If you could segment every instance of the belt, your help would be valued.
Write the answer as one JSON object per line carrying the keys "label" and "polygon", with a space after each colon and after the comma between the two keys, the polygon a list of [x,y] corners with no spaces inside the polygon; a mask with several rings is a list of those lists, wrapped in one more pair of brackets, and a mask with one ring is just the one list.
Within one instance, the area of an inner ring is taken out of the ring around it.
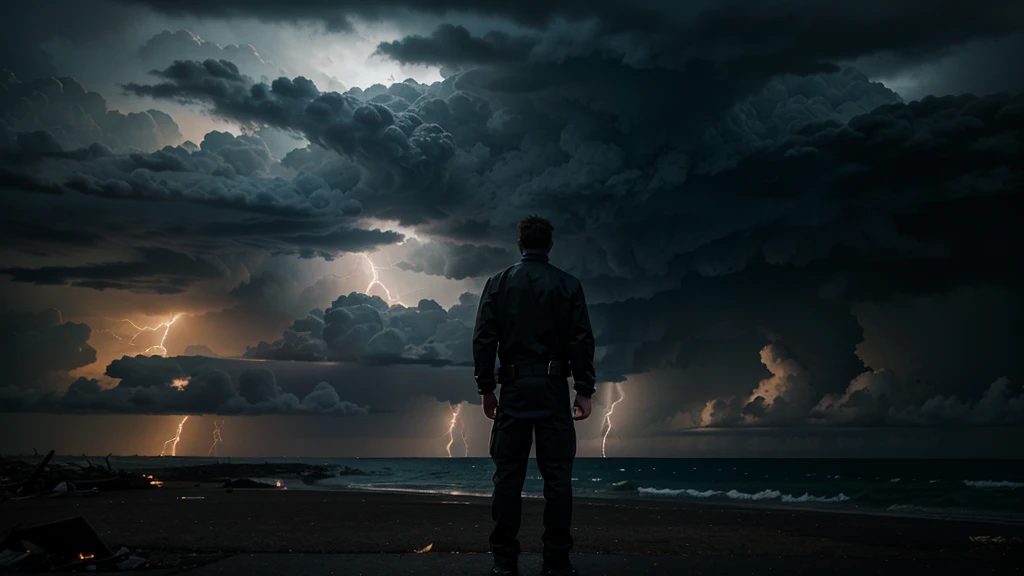
{"label": "belt", "polygon": [[568,377],[569,371],[569,367],[568,363],[560,361],[551,361],[544,363],[518,363],[500,367],[497,373],[499,382],[511,381],[520,378],[534,376],[563,376]]}

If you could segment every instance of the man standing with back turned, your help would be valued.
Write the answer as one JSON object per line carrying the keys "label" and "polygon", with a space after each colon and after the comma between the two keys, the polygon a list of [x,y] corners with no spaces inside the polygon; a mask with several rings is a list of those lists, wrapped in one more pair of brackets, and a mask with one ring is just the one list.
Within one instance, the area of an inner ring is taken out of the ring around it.
{"label": "man standing with back turned", "polygon": [[[595,391],[594,356],[595,344],[580,280],[548,263],[548,254],[552,247],[552,224],[539,216],[529,216],[518,224],[521,261],[490,278],[485,285],[478,310],[473,341],[475,376],[486,416],[494,420],[490,442],[490,453],[496,466],[492,510],[495,526],[489,541],[494,557],[493,576],[517,576],[517,560],[520,549],[517,537],[521,521],[521,497],[534,433],[537,441],[536,460],[544,481],[545,500],[543,546],[544,574],[554,576],[577,574],[570,561],[572,500],[571,478],[576,449],[576,438],[573,420],[584,420],[591,414],[591,397]],[[567,377],[572,374],[577,395],[571,409]],[[493,391],[500,382],[502,386],[500,404]],[[495,357],[500,358],[500,369],[495,377]]]}

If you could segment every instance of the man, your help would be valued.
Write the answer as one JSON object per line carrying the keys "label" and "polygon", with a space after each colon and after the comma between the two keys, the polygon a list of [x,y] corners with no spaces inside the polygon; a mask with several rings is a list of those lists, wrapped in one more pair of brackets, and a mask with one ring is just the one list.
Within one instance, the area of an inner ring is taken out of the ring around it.
{"label": "man", "polygon": [[[494,421],[489,448],[495,465],[492,515],[495,525],[489,541],[494,557],[493,576],[516,576],[519,545],[517,538],[521,520],[521,495],[534,433],[537,441],[536,459],[544,481],[545,500],[543,546],[544,574],[554,576],[577,574],[568,557],[573,544],[570,532],[572,509],[571,475],[577,445],[573,420],[584,420],[591,414],[591,398],[595,391],[594,340],[582,287],[578,279],[548,263],[548,255],[553,245],[551,223],[538,216],[529,216],[519,223],[519,247],[523,260],[490,278],[485,285],[477,313],[473,344],[476,382],[486,416]],[[567,378],[571,373],[577,395],[571,409]],[[498,383],[502,386],[500,402],[493,393]],[[494,371],[496,355],[500,362],[497,378]]]}

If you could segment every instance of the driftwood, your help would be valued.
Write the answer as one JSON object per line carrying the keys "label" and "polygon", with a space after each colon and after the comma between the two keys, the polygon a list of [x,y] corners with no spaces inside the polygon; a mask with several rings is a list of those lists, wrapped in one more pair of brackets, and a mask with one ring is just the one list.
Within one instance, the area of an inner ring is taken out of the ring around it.
{"label": "driftwood", "polygon": [[86,465],[76,462],[52,462],[53,451],[37,465],[24,461],[7,459],[4,463],[5,474],[0,477],[0,498],[29,497],[42,494],[52,490],[63,482],[67,482],[70,493],[98,490],[149,489],[160,484],[153,482],[153,477],[139,472],[130,472],[114,470],[110,453],[104,458],[106,465],[97,465],[84,455]]}
{"label": "driftwood", "polygon": [[40,477],[54,455],[55,451],[51,450],[36,467],[32,473],[22,484],[18,489],[17,494],[21,495],[26,487],[32,487]]}

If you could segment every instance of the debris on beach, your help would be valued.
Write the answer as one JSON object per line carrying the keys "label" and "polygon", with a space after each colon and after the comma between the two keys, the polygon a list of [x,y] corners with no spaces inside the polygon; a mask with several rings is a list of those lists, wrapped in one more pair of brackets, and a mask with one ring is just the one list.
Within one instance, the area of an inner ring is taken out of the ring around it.
{"label": "debris on beach", "polygon": [[94,464],[87,456],[83,455],[84,465],[78,462],[53,462],[54,451],[51,451],[36,464],[24,461],[10,461],[0,458],[0,500],[42,497],[74,497],[91,496],[101,491],[152,488],[159,485],[160,481],[154,481],[152,476],[115,470],[110,461],[110,455],[104,458],[105,466]]}
{"label": "debris on beach", "polygon": [[132,570],[149,566],[146,559],[132,555],[128,549],[122,547],[116,552],[111,551],[88,522],[81,516],[25,528],[15,528],[0,541],[0,568],[29,572],[62,571],[111,571]]}
{"label": "debris on beach", "polygon": [[103,491],[159,488],[167,482],[213,483],[222,484],[225,488],[272,489],[284,489],[283,480],[260,480],[270,478],[295,478],[308,485],[340,475],[350,476],[369,474],[358,469],[342,465],[336,472],[324,466],[296,463],[231,464],[223,463],[147,469],[130,472],[116,470],[110,460],[111,454],[104,458],[105,465],[97,465],[84,454],[80,462],[54,462],[52,451],[35,463],[19,460],[11,462],[0,457],[0,502],[7,499],[45,497],[63,498],[91,496]]}

